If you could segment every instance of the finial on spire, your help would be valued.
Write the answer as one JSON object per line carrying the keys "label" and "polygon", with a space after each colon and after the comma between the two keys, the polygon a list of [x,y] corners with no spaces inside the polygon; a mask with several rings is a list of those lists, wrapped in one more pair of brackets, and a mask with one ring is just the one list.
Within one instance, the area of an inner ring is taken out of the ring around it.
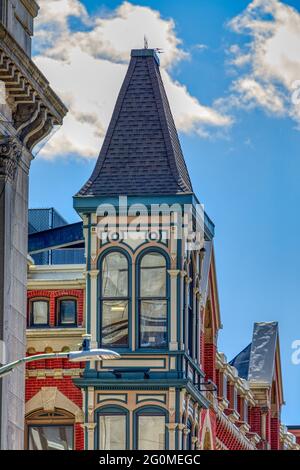
{"label": "finial on spire", "polygon": [[148,49],[148,40],[146,35],[144,35],[144,49]]}

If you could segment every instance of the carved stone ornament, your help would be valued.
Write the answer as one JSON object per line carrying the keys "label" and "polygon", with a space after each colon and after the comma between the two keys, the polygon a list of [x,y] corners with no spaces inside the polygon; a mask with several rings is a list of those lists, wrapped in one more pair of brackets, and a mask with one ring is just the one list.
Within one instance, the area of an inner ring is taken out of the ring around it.
{"label": "carved stone ornament", "polygon": [[16,173],[17,167],[21,157],[22,149],[19,143],[10,137],[0,139],[0,177],[6,177],[10,179],[10,180],[14,180]]}

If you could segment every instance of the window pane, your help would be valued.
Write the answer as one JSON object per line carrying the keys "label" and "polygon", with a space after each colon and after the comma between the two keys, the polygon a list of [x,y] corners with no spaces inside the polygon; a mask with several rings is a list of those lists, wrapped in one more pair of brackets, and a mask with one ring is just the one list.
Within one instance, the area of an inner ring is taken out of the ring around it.
{"label": "window pane", "polygon": [[156,301],[149,300],[145,301],[141,301],[140,326],[140,347],[166,347],[167,343],[167,310],[166,301]]}
{"label": "window pane", "polygon": [[33,324],[38,325],[47,325],[48,323],[48,302],[46,301],[34,301],[32,304],[32,316]]}
{"label": "window pane", "polygon": [[158,253],[149,253],[142,258],[141,267],[141,283],[140,290],[141,288],[140,297],[166,297],[166,262],[164,257]]}
{"label": "window pane", "polygon": [[128,297],[128,263],[126,258],[123,254],[116,252],[107,255],[104,259],[102,266],[102,297]]}
{"label": "window pane", "polygon": [[102,301],[102,345],[127,346],[128,344],[128,301]]}
{"label": "window pane", "polygon": [[165,416],[138,416],[138,450],[165,450]]}
{"label": "window pane", "polygon": [[29,450],[73,450],[73,426],[48,426],[29,426],[28,430],[29,432]]}
{"label": "window pane", "polygon": [[99,427],[100,435],[99,450],[126,450],[126,415],[100,415],[99,420]]}
{"label": "window pane", "polygon": [[76,323],[76,301],[74,300],[61,300],[60,303],[60,323],[63,324],[72,324]]}

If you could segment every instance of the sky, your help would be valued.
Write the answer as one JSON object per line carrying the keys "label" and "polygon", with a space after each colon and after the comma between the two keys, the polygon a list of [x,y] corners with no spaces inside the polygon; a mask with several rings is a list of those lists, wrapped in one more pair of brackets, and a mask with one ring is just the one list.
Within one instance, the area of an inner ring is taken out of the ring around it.
{"label": "sky", "polygon": [[292,363],[292,343],[300,338],[299,266],[300,262],[299,238],[300,172],[299,146],[300,142],[300,1],[256,0],[251,1],[197,0],[182,1],[156,0],[123,2],[115,0],[39,0],[40,14],[36,25],[33,49],[34,60],[48,78],[52,86],[70,109],[62,127],[36,149],[30,176],[30,207],[55,207],[70,223],[79,219],[72,207],[72,197],[88,179],[95,164],[120,86],[126,72],[131,48],[142,48],[145,34],[150,47],[162,47],[161,70],[195,192],[216,226],[215,244],[219,293],[223,328],[219,335],[219,348],[230,359],[251,342],[253,322],[279,320],[284,393],[283,421],[287,424],[300,424],[300,366]]}

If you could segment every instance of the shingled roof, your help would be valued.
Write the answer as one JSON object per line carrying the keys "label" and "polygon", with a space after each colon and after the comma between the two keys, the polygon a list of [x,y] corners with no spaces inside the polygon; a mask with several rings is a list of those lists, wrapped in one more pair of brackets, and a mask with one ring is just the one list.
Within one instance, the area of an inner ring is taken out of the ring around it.
{"label": "shingled roof", "polygon": [[177,132],[159,70],[159,60],[155,50],[149,49],[131,50],[131,59],[127,73],[120,91],[96,166],[90,178],[76,196],[89,196],[144,195],[171,195],[193,192],[191,183],[182,152]]}

